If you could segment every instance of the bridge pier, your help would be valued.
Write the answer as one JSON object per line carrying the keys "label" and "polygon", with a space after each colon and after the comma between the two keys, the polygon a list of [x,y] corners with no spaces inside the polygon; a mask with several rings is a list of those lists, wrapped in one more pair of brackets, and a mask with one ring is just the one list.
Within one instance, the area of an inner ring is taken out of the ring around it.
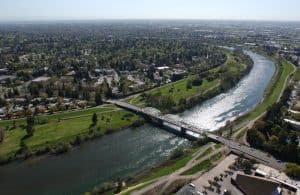
{"label": "bridge pier", "polygon": [[181,133],[184,137],[186,134],[187,129],[186,129],[182,127],[181,128]]}
{"label": "bridge pier", "polygon": [[143,116],[147,121],[160,127],[161,127],[165,126],[163,124],[163,120],[162,120],[158,118],[154,118],[148,115],[144,114],[143,115]]}

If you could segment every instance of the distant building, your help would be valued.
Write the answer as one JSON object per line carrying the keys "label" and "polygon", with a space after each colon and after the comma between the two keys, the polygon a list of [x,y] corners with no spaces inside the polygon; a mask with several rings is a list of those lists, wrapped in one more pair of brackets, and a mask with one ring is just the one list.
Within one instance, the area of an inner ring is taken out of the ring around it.
{"label": "distant building", "polygon": [[36,77],[33,81],[32,79],[32,82],[44,82],[49,80],[51,78],[49,77],[42,76],[37,78]]}
{"label": "distant building", "polygon": [[0,75],[5,74],[9,73],[8,72],[8,69],[6,68],[1,68],[0,71]]}

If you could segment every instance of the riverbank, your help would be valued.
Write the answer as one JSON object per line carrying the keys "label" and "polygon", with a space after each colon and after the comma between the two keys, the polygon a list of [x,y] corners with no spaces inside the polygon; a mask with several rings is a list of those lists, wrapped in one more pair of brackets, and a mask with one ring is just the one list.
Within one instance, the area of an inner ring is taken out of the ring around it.
{"label": "riverbank", "polygon": [[[85,141],[129,127],[135,125],[139,125],[143,123],[143,119],[132,113],[121,109],[113,105],[105,105],[95,108],[74,112],[68,112],[50,115],[38,116],[35,117],[34,134],[28,138],[25,129],[26,121],[25,119],[5,121],[0,121],[0,128],[5,128],[5,136],[4,140],[0,145],[0,163],[7,163],[19,159],[27,159],[27,158],[48,153],[55,154],[63,153],[69,151],[72,147],[80,144]],[[91,117],[96,112],[98,119],[97,125],[93,128],[90,128],[92,122]]]}
{"label": "riverbank", "polygon": [[[164,191],[168,191],[169,185],[170,184],[179,179],[182,178],[189,180],[194,177],[194,174],[198,175],[208,170],[221,158],[222,154],[219,152],[224,150],[218,144],[210,143],[204,143],[204,142],[199,145],[195,144],[185,151],[177,152],[181,150],[175,150],[175,152],[171,155],[169,159],[162,163],[149,170],[137,175],[133,178],[122,180],[122,183],[126,185],[121,188],[116,187],[113,183],[108,183],[100,185],[95,187],[91,193],[85,193],[88,194],[110,194],[129,195],[136,191],[142,190],[147,191],[149,187],[151,189],[157,186],[164,184]],[[209,163],[204,166],[200,166],[209,161]]]}
{"label": "riverbank", "polygon": [[[284,60],[281,66],[276,59],[277,58],[273,58],[273,60],[276,60],[276,72],[273,77],[271,81],[265,91],[264,96],[262,101],[251,110],[235,120],[232,124],[233,125],[233,129],[237,132],[236,135],[237,139],[241,138],[245,135],[247,131],[244,129],[249,128],[253,125],[255,121],[262,117],[268,108],[276,103],[280,98],[282,94],[282,93],[286,86],[288,81],[296,70],[294,66],[290,63]],[[226,128],[223,129],[218,132],[220,133],[225,130],[226,131]],[[229,132],[224,132],[227,134]]]}
{"label": "riverbank", "polygon": [[212,69],[199,75],[191,75],[186,78],[176,82],[172,83],[153,89],[141,94],[125,99],[126,102],[142,107],[154,107],[165,113],[179,113],[191,108],[196,105],[221,93],[235,86],[245,75],[249,73],[252,68],[253,64],[252,60],[247,55],[226,50],[227,60],[223,65]]}

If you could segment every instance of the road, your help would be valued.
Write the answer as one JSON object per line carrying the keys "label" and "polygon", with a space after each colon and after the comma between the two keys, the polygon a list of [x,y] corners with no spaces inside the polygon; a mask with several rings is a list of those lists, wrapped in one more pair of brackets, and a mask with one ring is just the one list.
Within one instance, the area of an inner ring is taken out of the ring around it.
{"label": "road", "polygon": [[225,145],[234,153],[240,155],[242,155],[247,158],[256,160],[257,161],[261,163],[271,167],[279,170],[283,170],[285,163],[280,162],[278,161],[273,157],[265,153],[258,150],[245,145],[243,145],[232,140],[226,139],[223,137],[215,135],[211,133],[208,133],[207,136],[212,139],[221,143]]}

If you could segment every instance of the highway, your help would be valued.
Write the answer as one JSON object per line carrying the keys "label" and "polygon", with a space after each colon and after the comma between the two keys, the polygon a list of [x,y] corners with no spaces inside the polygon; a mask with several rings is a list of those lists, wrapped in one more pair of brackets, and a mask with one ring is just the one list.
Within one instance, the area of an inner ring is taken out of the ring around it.
{"label": "highway", "polygon": [[184,129],[191,132],[196,136],[194,137],[199,139],[200,135],[205,135],[211,139],[217,142],[221,143],[229,148],[234,154],[242,155],[247,158],[256,160],[256,161],[279,170],[283,170],[285,164],[277,160],[271,156],[265,153],[258,150],[245,145],[241,145],[241,144],[229,139],[214,134],[203,129],[198,128],[192,125],[190,125],[185,122],[180,121],[175,121],[167,117],[154,113],[150,112],[145,109],[136,106],[128,103],[116,100],[109,100],[106,102],[114,104],[122,108],[130,110],[138,114],[146,115],[152,118],[172,124],[176,126]]}

